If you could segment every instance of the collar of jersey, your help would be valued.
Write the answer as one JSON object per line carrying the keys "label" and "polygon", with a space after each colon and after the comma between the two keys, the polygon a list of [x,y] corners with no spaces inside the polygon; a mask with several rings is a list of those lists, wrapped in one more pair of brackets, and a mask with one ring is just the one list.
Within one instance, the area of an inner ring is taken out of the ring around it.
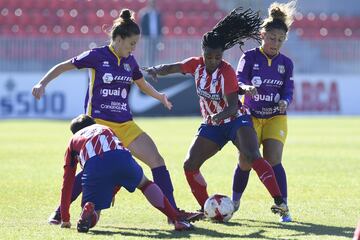
{"label": "collar of jersey", "polygon": [[270,67],[272,63],[272,59],[273,59],[277,56],[280,54],[278,53],[274,56],[272,58],[268,57],[268,56],[265,52],[262,46],[261,48],[260,46],[259,51],[266,57],[268,64],[269,68]]}
{"label": "collar of jersey", "polygon": [[108,46],[110,50],[114,55],[117,59],[118,66],[120,66],[120,63],[121,59],[116,53],[114,49],[110,44],[109,46]]}

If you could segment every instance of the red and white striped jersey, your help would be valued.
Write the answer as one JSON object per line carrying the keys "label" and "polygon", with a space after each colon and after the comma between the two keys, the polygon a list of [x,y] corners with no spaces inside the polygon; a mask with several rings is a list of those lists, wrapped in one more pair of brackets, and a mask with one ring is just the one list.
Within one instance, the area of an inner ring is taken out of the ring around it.
{"label": "red and white striped jersey", "polygon": [[96,156],[108,151],[113,150],[119,149],[123,150],[125,149],[122,145],[120,141],[116,136],[114,132],[109,128],[105,126],[97,124],[94,124],[79,131],[73,136],[68,147],[68,148],[72,153],[73,158],[75,152],[82,167],[83,167],[86,161],[92,157]]}
{"label": "red and white striped jersey", "polygon": [[[204,123],[211,125],[216,125],[210,120],[209,116],[223,111],[227,104],[225,96],[231,93],[238,92],[239,88],[238,83],[234,69],[232,68],[230,64],[223,60],[221,62],[219,66],[211,75],[207,73],[203,57],[192,57],[185,60],[181,62],[181,68],[183,73],[189,73],[193,75],[195,79],[196,88],[197,94],[199,97],[200,108]],[[220,124],[226,123],[236,118],[236,116],[227,118],[221,121]]]}
{"label": "red and white striped jersey", "polygon": [[97,124],[94,124],[79,131],[71,138],[66,151],[64,160],[65,162],[64,168],[63,183],[61,201],[61,216],[63,221],[70,221],[70,216],[69,211],[73,186],[78,162],[84,167],[86,161],[92,157],[100,155],[105,152],[119,149],[129,151],[124,147],[123,147],[119,139],[116,137],[114,132],[109,128],[105,126]]}

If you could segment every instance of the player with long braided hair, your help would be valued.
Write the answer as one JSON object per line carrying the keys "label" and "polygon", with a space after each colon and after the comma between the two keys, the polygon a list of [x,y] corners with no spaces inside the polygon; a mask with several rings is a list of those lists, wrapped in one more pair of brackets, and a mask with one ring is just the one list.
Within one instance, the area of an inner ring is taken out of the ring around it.
{"label": "player with long braided hair", "polygon": [[262,158],[258,148],[256,133],[253,128],[249,111],[241,105],[239,109],[238,93],[239,89],[235,72],[228,62],[223,60],[223,52],[236,44],[242,44],[244,40],[251,38],[258,39],[258,34],[261,24],[261,20],[258,14],[249,9],[244,12],[239,6],[223,19],[210,31],[203,36],[202,43],[203,56],[189,58],[179,62],[151,67],[144,69],[157,80],[157,75],[164,75],[175,73],[191,74],[195,77],[196,90],[198,94],[203,121],[188,151],[184,165],[185,174],[193,194],[202,209],[208,196],[207,185],[199,169],[205,161],[217,153],[230,139],[240,151],[246,155],[249,163],[256,172],[276,202],[271,211],[282,214],[287,211],[287,207],[283,200],[272,169],[268,162]]}

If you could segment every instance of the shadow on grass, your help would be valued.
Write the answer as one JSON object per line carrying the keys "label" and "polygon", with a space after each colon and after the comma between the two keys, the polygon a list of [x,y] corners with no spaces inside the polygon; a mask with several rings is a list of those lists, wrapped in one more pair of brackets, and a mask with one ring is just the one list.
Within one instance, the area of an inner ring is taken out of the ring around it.
{"label": "shadow on grass", "polygon": [[[269,222],[254,220],[245,219],[240,221],[244,222],[243,226],[250,227],[254,227],[258,228],[260,227],[266,229],[277,229],[279,228],[296,232],[293,234],[291,234],[291,237],[312,235],[315,236],[322,236],[343,237],[350,238],[353,236],[354,228],[348,227],[340,227],[324,225],[314,223],[310,223],[298,221],[294,221],[291,223]],[[282,236],[285,237],[287,236]]]}
{"label": "shadow on grass", "polygon": [[[133,228],[109,226],[103,226],[101,227],[110,230],[90,230],[89,234],[98,235],[117,235],[127,237],[132,237],[155,238],[161,239],[178,238],[189,238],[199,236],[205,236],[208,238],[224,238],[228,239],[235,238],[258,239],[273,240],[281,238],[286,239],[297,239],[297,237],[313,235],[311,236],[325,236],[342,237],[351,238],[353,233],[354,229],[349,227],[339,227],[323,225],[312,223],[308,223],[296,221],[289,223],[268,222],[248,219],[239,219],[240,222],[230,222],[225,224],[226,226],[247,228],[249,229],[253,228],[257,230],[253,233],[245,234],[225,233],[214,230],[216,228],[216,224],[214,224],[214,229],[195,227],[195,230],[191,231],[177,232],[177,231],[152,228],[139,228],[135,227]],[[274,229],[282,229],[292,231],[294,232],[291,234],[284,234],[282,237],[280,232],[277,238],[266,236],[274,232]]]}
{"label": "shadow on grass", "polygon": [[[275,240],[278,238],[272,238],[264,236],[265,230],[258,230],[255,232],[248,234],[241,234],[223,233],[212,229],[197,227],[192,231],[185,231],[179,232],[172,230],[166,230],[151,228],[152,229],[136,228],[117,227],[111,226],[101,226],[104,228],[113,229],[111,230],[90,230],[88,234],[99,235],[120,235],[124,237],[136,237],[151,238],[166,239],[173,238],[171,239],[182,238],[191,238],[199,236],[210,238],[222,238],[229,239],[233,238],[260,239]],[[226,223],[223,225],[232,226],[244,226],[243,224],[237,223]]]}

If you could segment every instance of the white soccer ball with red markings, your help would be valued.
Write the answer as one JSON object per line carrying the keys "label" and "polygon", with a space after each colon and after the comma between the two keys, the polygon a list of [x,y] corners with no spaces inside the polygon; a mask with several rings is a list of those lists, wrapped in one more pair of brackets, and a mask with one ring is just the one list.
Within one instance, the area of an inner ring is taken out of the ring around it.
{"label": "white soccer ball with red markings", "polygon": [[205,217],[206,217],[214,221],[221,222],[226,222],[230,220],[233,214],[234,210],[234,206],[232,200],[228,197],[224,195],[216,194],[211,196],[210,196],[206,201],[204,205],[204,211]]}

